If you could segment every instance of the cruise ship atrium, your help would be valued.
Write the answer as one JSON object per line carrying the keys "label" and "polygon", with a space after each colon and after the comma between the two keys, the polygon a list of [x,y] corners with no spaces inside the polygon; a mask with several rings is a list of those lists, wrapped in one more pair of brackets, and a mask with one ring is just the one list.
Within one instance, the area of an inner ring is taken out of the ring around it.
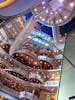
{"label": "cruise ship atrium", "polygon": [[61,73],[63,56],[64,56],[64,52],[65,40],[68,33],[68,26],[72,25],[72,24],[75,19],[75,0],[32,0],[34,1],[26,0],[8,0],[4,1],[0,0],[0,51],[0,100],[57,100],[57,98],[59,87]]}

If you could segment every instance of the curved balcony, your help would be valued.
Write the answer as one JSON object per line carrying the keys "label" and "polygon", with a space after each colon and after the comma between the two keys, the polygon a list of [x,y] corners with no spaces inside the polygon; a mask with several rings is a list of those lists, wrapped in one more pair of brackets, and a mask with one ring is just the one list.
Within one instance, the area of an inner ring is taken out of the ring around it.
{"label": "curved balcony", "polygon": [[[41,64],[41,61],[37,59],[35,59],[27,55],[20,53],[22,54],[17,53],[13,55],[13,59],[14,58],[18,61],[25,65],[32,67],[34,69],[43,69],[48,70],[53,69],[52,65],[48,62],[47,62],[44,60],[43,59]],[[44,64],[43,66],[42,64],[43,62]]]}
{"label": "curved balcony", "polygon": [[[17,61],[16,61],[8,56],[2,55],[4,56],[0,56],[1,58],[1,62],[9,68],[7,69],[12,69],[12,70],[21,74],[24,76],[29,76],[29,75],[32,71],[33,75],[32,73],[33,76],[36,72],[37,76],[40,76],[42,79],[43,81],[45,78],[46,82],[52,75],[53,74],[57,75],[58,73],[60,76],[60,72],[61,70],[60,69],[46,70],[41,70],[35,69],[34,71],[34,69],[27,66],[22,65],[22,64]],[[39,79],[39,77],[36,78]],[[33,78],[35,77],[34,75]],[[21,72],[22,70],[22,74]],[[11,60],[10,61],[10,59],[11,59]]]}
{"label": "curved balcony", "polygon": [[39,60],[42,66],[42,69],[51,70],[56,69],[58,67],[58,63],[55,62],[56,59],[55,58],[51,58],[43,55],[39,55],[41,56],[38,56],[38,60]]}
{"label": "curved balcony", "polygon": [[[27,74],[26,73],[25,71],[19,70],[18,69],[20,68],[15,69],[17,68],[11,69],[11,67],[7,66],[3,65],[5,64],[0,63],[0,68],[1,68],[5,71],[12,75],[25,81],[26,81],[39,84],[39,83],[42,84],[43,82],[43,80],[39,74],[29,72],[31,73]],[[24,74],[22,73],[24,72]],[[21,73],[21,71],[22,71],[22,72]]]}
{"label": "curved balcony", "polygon": [[[19,53],[19,51],[17,54],[17,52],[13,54],[13,58],[20,62],[26,66],[28,66],[34,69],[40,69],[45,70],[49,70],[57,68],[59,66],[59,62],[58,60],[58,64],[54,61],[52,61],[56,59],[45,56],[42,55],[42,57],[40,54],[40,57],[39,55],[37,60],[37,56],[35,53],[32,53],[32,55],[35,54],[36,56],[36,57],[32,57],[27,55],[28,54],[23,53]],[[28,51],[28,53],[29,53],[29,52]],[[61,62],[60,63],[61,65]]]}
{"label": "curved balcony", "polygon": [[63,55],[61,54],[55,55],[55,58],[58,59],[62,59],[63,57]]}
{"label": "curved balcony", "polygon": [[14,97],[14,96],[2,91],[0,91],[0,100],[18,100],[18,99]]}
{"label": "curved balcony", "polygon": [[15,52],[16,53],[23,53],[28,55],[34,58],[37,58],[37,55],[29,50],[27,49],[22,49]]}
{"label": "curved balcony", "polygon": [[38,55],[38,60],[42,60],[46,61],[51,64],[54,59],[55,58],[51,58],[46,56],[40,55],[39,57]]}
{"label": "curved balcony", "polygon": [[[48,88],[45,87],[44,84],[36,84],[24,81],[9,74],[0,68],[0,79],[3,84],[15,90],[20,92],[21,91],[25,91],[25,87],[28,87],[26,86],[31,87],[35,87],[36,91],[38,89],[44,89],[49,91],[50,89],[54,87],[53,85],[53,87],[51,86]],[[55,88],[57,88],[56,86]]]}
{"label": "curved balcony", "polygon": [[[28,81],[27,83],[21,80],[20,79],[10,75],[11,74],[9,74],[5,72],[1,69],[0,72],[0,77],[1,83],[2,83],[8,87],[18,92],[24,91],[32,93],[31,92],[33,91],[33,87],[35,87],[34,85],[32,86],[33,85],[29,85]],[[39,90],[36,86],[35,90],[35,91]],[[33,94],[34,96],[32,97],[35,97],[35,94]]]}
{"label": "curved balcony", "polygon": [[[24,77],[28,77],[29,75],[25,70],[19,67],[17,68],[18,67],[13,67],[11,63],[8,62],[8,63],[4,60],[5,61],[0,61],[0,68],[1,68],[6,71],[13,71],[14,73],[18,73],[24,76]],[[1,64],[2,64],[2,65],[1,66]]]}
{"label": "curved balcony", "polygon": [[[25,54],[30,56],[36,59],[37,59],[37,57],[36,53],[32,52],[28,49],[24,48],[25,49],[18,50],[13,53],[15,54],[16,53]],[[5,44],[1,43],[0,47],[6,52],[9,53],[10,44]]]}
{"label": "curved balcony", "polygon": [[34,79],[38,79],[41,83],[43,83],[43,79],[42,79],[41,75],[38,75],[40,74],[30,72],[29,77],[29,79],[34,78]]}
{"label": "curved balcony", "polygon": [[[0,89],[1,89],[1,91],[4,91],[4,92],[0,92],[2,96],[7,97],[7,99],[10,99],[11,98],[11,100],[18,100],[18,99],[24,98],[28,100],[38,100],[39,98],[36,95],[33,94],[34,93],[26,92],[26,91],[21,91],[21,92],[18,92],[6,86],[1,83],[0,83]],[[9,93],[7,94],[7,93]],[[8,95],[9,94],[9,95]],[[11,96],[10,96],[11,95]]]}
{"label": "curved balcony", "polygon": [[49,86],[55,87],[59,86],[59,81],[48,81],[46,82],[45,82],[44,86],[50,87]]}
{"label": "curved balcony", "polygon": [[30,76],[27,77],[20,74],[16,72],[12,71],[9,69],[5,70],[3,70],[9,73],[10,75],[15,76],[15,77],[25,81],[34,83],[38,84],[42,84],[41,80],[37,79],[39,78],[33,77],[28,77]]}
{"label": "curved balcony", "polygon": [[37,96],[36,96],[31,93],[23,91],[24,92],[20,92],[19,96],[20,100],[21,98],[25,98],[29,100],[39,100]]}

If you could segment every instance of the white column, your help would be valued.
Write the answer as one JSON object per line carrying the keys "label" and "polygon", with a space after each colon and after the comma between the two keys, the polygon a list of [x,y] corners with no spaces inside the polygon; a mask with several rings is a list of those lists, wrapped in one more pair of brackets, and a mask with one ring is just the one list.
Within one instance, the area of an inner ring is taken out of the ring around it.
{"label": "white column", "polygon": [[54,41],[58,42],[60,37],[60,28],[55,22],[55,21],[54,19],[52,28],[53,36]]}
{"label": "white column", "polygon": [[14,42],[11,46],[9,52],[10,55],[12,55],[12,52],[13,54],[15,50],[25,41],[30,34],[32,30],[33,32],[35,23],[33,19],[32,18],[28,21],[27,22],[27,26],[25,27],[24,28],[20,34],[18,36]]}

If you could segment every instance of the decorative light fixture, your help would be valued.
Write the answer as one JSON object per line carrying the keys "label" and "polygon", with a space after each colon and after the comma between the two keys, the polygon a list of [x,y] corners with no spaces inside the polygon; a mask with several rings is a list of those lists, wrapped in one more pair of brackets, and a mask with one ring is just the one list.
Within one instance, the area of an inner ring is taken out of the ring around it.
{"label": "decorative light fixture", "polygon": [[74,5],[74,2],[71,2],[70,5],[70,7],[74,7],[75,3]]}
{"label": "decorative light fixture", "polygon": [[67,19],[67,16],[65,14],[64,19]]}
{"label": "decorative light fixture", "polygon": [[47,0],[42,0],[42,5],[45,5],[46,1]]}
{"label": "decorative light fixture", "polygon": [[[56,12],[58,12],[62,11],[62,8],[64,0],[56,0],[58,1],[52,0],[43,0],[42,2],[42,6],[44,10],[45,8],[45,12],[48,14],[50,14],[50,16],[56,14]],[[52,3],[55,2],[55,6],[51,6],[51,2]],[[59,4],[59,5],[58,6],[58,4]]]}
{"label": "decorative light fixture", "polygon": [[60,23],[58,22],[60,21],[56,20],[56,24]]}
{"label": "decorative light fixture", "polygon": [[34,11],[37,12],[37,9],[35,7]]}
{"label": "decorative light fixture", "polygon": [[45,21],[45,18],[42,18],[42,21]]}

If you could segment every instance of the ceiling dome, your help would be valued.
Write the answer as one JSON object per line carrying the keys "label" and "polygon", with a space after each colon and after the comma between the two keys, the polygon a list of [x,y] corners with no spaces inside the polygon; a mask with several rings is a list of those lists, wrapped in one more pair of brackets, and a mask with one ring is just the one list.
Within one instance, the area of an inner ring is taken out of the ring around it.
{"label": "ceiling dome", "polygon": [[41,4],[34,8],[33,11],[34,14],[37,19],[41,22],[47,25],[51,25],[56,24],[60,26],[66,23],[72,19],[75,14],[74,12],[75,4],[75,0],[42,0]]}

